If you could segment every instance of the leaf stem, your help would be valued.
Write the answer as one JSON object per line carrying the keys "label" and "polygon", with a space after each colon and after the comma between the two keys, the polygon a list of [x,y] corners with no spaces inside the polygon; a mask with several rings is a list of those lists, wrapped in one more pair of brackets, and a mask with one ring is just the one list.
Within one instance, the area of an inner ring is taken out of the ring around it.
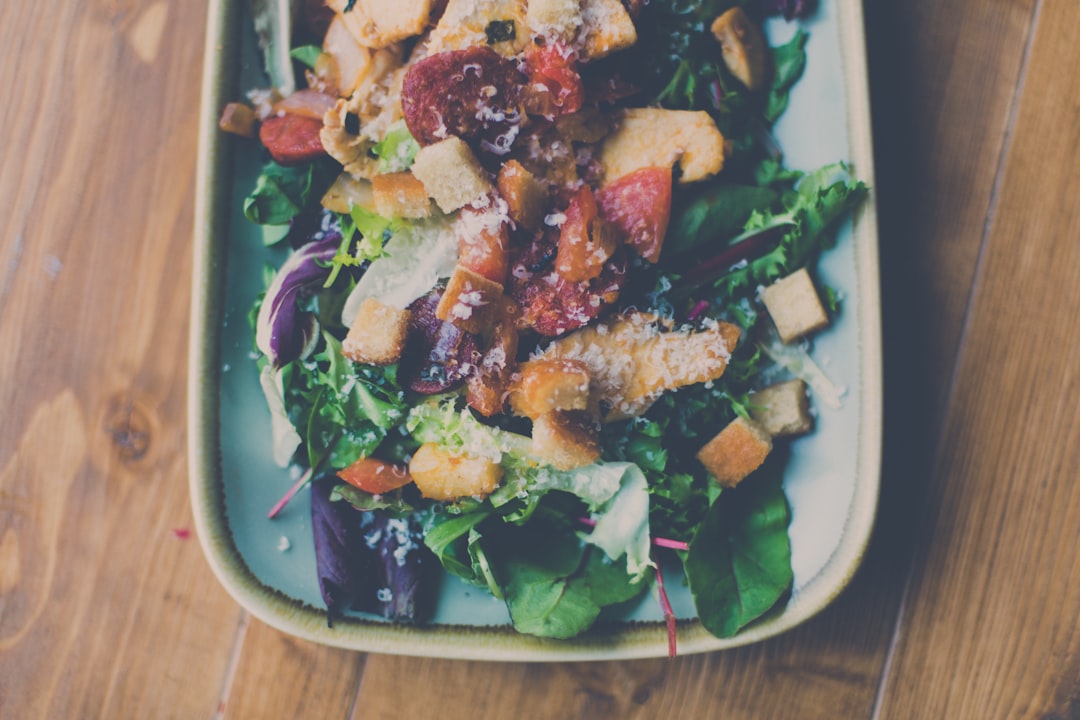
{"label": "leaf stem", "polygon": [[[660,537],[653,537],[651,540],[652,544],[660,547],[677,550],[688,551],[689,547],[688,543],[682,541]],[[590,518],[584,517],[578,517],[578,522],[591,528],[596,527],[596,521]]]}
{"label": "leaf stem", "polygon": [[314,473],[314,468],[308,468],[300,477],[298,480],[274,506],[269,511],[267,517],[271,519],[275,518],[286,505],[304,486],[310,482]]}
{"label": "leaf stem", "polygon": [[668,656],[673,659],[677,654],[677,644],[676,621],[674,613],[664,586],[663,576],[659,564],[656,564],[655,573],[659,602],[666,625],[668,640]]}

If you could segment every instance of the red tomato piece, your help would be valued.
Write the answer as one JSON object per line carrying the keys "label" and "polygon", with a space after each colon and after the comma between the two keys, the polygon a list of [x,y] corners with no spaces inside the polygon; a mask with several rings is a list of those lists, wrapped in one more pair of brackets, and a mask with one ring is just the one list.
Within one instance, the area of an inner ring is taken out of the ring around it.
{"label": "red tomato piece", "polygon": [[616,180],[598,191],[596,198],[601,217],[618,226],[625,232],[627,244],[649,262],[656,263],[659,259],[671,213],[672,183],[672,171],[667,168],[643,168]]}
{"label": "red tomato piece", "polygon": [[599,218],[597,202],[589,185],[583,185],[571,200],[565,212],[566,219],[561,226],[555,268],[562,277],[574,282],[590,281],[600,274],[604,264],[614,252],[616,245],[614,236]]}
{"label": "red tomato piece", "polygon": [[260,141],[266,147],[274,161],[285,166],[298,165],[315,159],[326,153],[319,136],[323,124],[321,120],[292,114],[268,117],[262,123],[259,130]]}
{"label": "red tomato piece", "polygon": [[504,285],[509,267],[509,227],[503,216],[487,209],[479,210],[466,206],[461,212],[457,227],[459,235],[459,264],[491,281]]}
{"label": "red tomato piece", "polygon": [[526,55],[526,67],[532,92],[546,98],[540,105],[544,114],[552,117],[576,112],[581,109],[584,99],[584,86],[580,75],[575,68],[576,58],[572,52],[557,44],[533,47]]}
{"label": "red tomato piece", "polygon": [[373,458],[361,458],[337,473],[338,477],[349,484],[363,491],[376,495],[383,494],[404,486],[413,481],[405,466],[387,462]]}

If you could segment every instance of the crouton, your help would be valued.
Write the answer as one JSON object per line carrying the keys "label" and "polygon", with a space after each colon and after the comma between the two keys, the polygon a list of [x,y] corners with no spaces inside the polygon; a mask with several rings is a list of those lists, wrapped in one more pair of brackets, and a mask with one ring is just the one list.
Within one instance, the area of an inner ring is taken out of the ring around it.
{"label": "crouton", "polygon": [[371,184],[375,209],[378,214],[387,217],[417,219],[431,216],[431,203],[424,186],[411,172],[406,172],[378,175],[372,179]]}
{"label": "crouton", "polygon": [[411,312],[406,309],[398,309],[384,304],[370,296],[362,304],[342,345],[342,355],[356,362],[381,366],[393,364],[399,360],[405,345]]}
{"label": "crouton", "polygon": [[697,459],[716,480],[721,485],[727,488],[733,488],[747,476],[762,464],[772,448],[772,437],[768,432],[754,421],[739,417],[727,426],[698,452]]}
{"label": "crouton", "polygon": [[492,190],[492,185],[476,157],[465,141],[453,136],[434,144],[421,148],[414,161],[412,172],[423,184],[427,193],[445,213],[450,213],[480,199]]}
{"label": "crouton", "polygon": [[569,470],[594,463],[600,458],[601,452],[599,442],[599,424],[591,414],[583,410],[554,410],[541,415],[534,420],[532,432],[532,453],[557,470]]}
{"label": "crouton", "polygon": [[326,0],[326,5],[335,11],[359,43],[368,48],[381,48],[422,33],[426,26],[431,12],[432,0]]}
{"label": "crouton", "polygon": [[828,317],[807,270],[803,268],[761,290],[761,299],[773,321],[782,342],[789,343],[828,325]]}
{"label": "crouton", "polygon": [[337,71],[337,92],[342,97],[350,96],[370,69],[372,61],[372,53],[370,49],[359,44],[356,39],[346,26],[342,16],[336,14],[328,27],[323,43],[323,51],[334,58]]}
{"label": "crouton", "polygon": [[501,196],[508,203],[508,215],[518,226],[528,229],[535,229],[543,219],[548,200],[547,191],[535,176],[527,170],[516,160],[511,160],[502,166],[497,179],[497,187]]}
{"label": "crouton", "polygon": [[600,158],[606,184],[637,170],[648,167],[673,167],[677,161],[681,169],[680,182],[687,183],[702,180],[715,175],[723,168],[725,157],[724,138],[709,115],[703,111],[681,111],[656,108],[632,108],[624,113],[618,128],[605,139],[601,147]]}
{"label": "crouton", "polygon": [[711,26],[711,31],[722,46],[722,56],[725,64],[731,74],[750,90],[755,91],[762,88],[768,79],[767,44],[761,29],[752,21],[741,7],[737,6],[730,9],[715,19]]}
{"label": "crouton", "polygon": [[510,407],[515,414],[535,419],[541,415],[556,410],[584,410],[588,407],[590,378],[588,368],[584,362],[577,360],[539,359],[521,363],[518,374],[510,389],[509,398]]}
{"label": "crouton", "polygon": [[630,47],[637,42],[637,33],[632,19],[621,0],[581,0],[581,19],[582,23],[578,39],[583,48],[582,59],[586,61],[598,59],[620,50]]}
{"label": "crouton", "polygon": [[324,208],[340,214],[348,214],[353,207],[360,207],[374,211],[375,205],[371,181],[353,178],[349,173],[342,172],[321,199],[321,203]]}
{"label": "crouton", "polygon": [[[497,52],[507,57],[515,56],[523,50],[531,39],[526,18],[526,0],[485,0],[481,3],[474,0],[449,0],[438,24],[430,35],[427,46],[427,55],[445,51],[463,49],[474,46],[487,45]],[[512,23],[513,36],[508,39],[488,44],[487,28],[493,23]]]}
{"label": "crouton", "polygon": [[503,293],[503,286],[459,264],[456,267],[436,308],[435,314],[438,319],[451,323],[469,333],[479,334],[490,328],[499,306],[499,300]]}
{"label": "crouton", "polygon": [[605,422],[640,416],[664,392],[695,383],[718,379],[723,374],[740,335],[738,327],[727,323],[716,323],[700,331],[683,330],[673,331],[653,315],[646,313],[632,313],[570,334],[553,342],[541,357],[579,360],[585,363],[590,375],[590,393],[603,405]]}
{"label": "crouton", "polygon": [[810,431],[814,425],[809,409],[806,384],[803,380],[796,379],[767,387],[750,395],[750,417],[773,436],[799,435]]}
{"label": "crouton", "polygon": [[526,22],[532,34],[567,44],[572,42],[583,22],[582,13],[582,0],[529,0],[526,15]]}
{"label": "crouton", "polygon": [[502,468],[490,459],[465,455],[454,455],[431,442],[420,446],[413,455],[407,471],[424,497],[436,501],[451,501],[467,497],[484,498],[497,488],[503,477]]}

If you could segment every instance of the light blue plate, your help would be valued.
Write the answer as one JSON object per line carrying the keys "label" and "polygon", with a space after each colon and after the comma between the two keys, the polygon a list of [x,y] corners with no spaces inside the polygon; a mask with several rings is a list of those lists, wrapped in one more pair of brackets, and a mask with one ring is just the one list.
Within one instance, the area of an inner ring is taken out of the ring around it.
{"label": "light blue plate", "polygon": [[[272,521],[265,514],[296,479],[272,462],[270,420],[252,360],[253,341],[246,315],[254,297],[262,290],[262,266],[281,263],[284,254],[264,248],[259,229],[242,217],[241,200],[253,185],[262,162],[253,143],[239,141],[216,130],[221,107],[260,82],[253,36],[240,2],[211,1],[203,84],[190,353],[189,430],[191,495],[198,534],[214,572],[239,603],[267,623],[296,636],[330,645],[374,652],[491,660],[582,660],[666,656],[666,634],[657,603],[649,594],[619,616],[604,616],[595,629],[572,641],[551,641],[520,635],[511,629],[505,607],[482,590],[448,578],[443,585],[434,622],[425,629],[395,625],[354,613],[328,628],[317,583],[306,490]],[[839,409],[818,402],[816,432],[795,442],[784,485],[794,513],[790,531],[795,588],[786,605],[729,640],[712,637],[695,619],[690,595],[679,582],[668,582],[679,624],[679,654],[702,652],[756,642],[791,628],[824,608],[850,580],[866,548],[876,510],[880,473],[882,385],[876,215],[872,195],[853,223],[841,229],[837,249],[826,255],[819,270],[824,282],[844,291],[842,316],[815,339],[815,358],[845,393]],[[873,170],[861,3],[856,0],[825,0],[814,20],[805,25],[810,34],[807,68],[776,131],[790,167],[809,169],[844,158],[853,164],[857,176],[872,187]],[[779,20],[766,28],[774,40],[786,40],[794,28]]]}

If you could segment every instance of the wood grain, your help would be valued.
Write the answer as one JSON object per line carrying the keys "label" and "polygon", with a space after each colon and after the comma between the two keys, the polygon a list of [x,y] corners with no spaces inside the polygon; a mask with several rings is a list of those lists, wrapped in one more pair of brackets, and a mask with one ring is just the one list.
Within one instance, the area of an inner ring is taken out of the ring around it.
{"label": "wood grain", "polygon": [[184,456],[185,358],[195,133],[204,8],[194,3],[165,7],[166,21],[187,31],[171,34],[146,32],[149,3],[87,2],[51,6],[4,2],[0,8],[1,79],[10,93],[0,116],[4,150],[0,181],[5,212],[0,213],[0,337],[8,351],[0,355],[0,551],[4,559],[0,612],[0,717],[189,717],[207,715],[216,707],[239,612],[210,574],[196,542],[173,534],[190,527]]}
{"label": "wood grain", "polygon": [[184,406],[195,144],[205,5],[158,0],[85,0],[79,3],[0,3],[0,139],[0,375],[0,718],[91,717],[408,717],[1043,718],[1080,718],[1080,404],[1080,369],[1068,349],[1080,346],[1080,204],[1080,82],[1074,38],[1080,14],[1075,0],[927,0],[867,4],[878,158],[886,344],[886,444],[882,511],[865,567],[835,604],[796,631],[751,648],[666,661],[539,665],[469,663],[362,655],[314,645],[281,634],[244,614],[215,581],[193,537],[187,501]]}
{"label": "wood grain", "polygon": [[1075,201],[1080,187],[1080,76],[1061,70],[1080,61],[1074,30],[1080,25],[1080,6],[1068,0],[1042,2],[1016,121],[975,296],[932,496],[924,518],[917,573],[902,620],[900,641],[882,715],[889,717],[1011,717],[1074,718],[1080,715],[1080,491],[1080,407],[1076,400],[1080,377],[1074,351],[1080,344],[1080,205]]}

